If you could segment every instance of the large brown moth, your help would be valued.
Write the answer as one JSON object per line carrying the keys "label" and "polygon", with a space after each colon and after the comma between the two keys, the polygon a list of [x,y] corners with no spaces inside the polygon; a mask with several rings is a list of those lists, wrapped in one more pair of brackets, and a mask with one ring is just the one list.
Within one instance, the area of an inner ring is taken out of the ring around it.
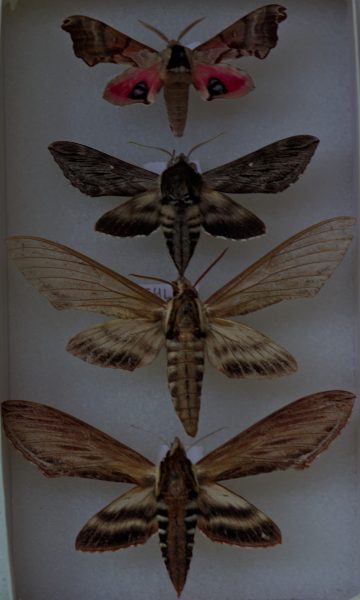
{"label": "large brown moth", "polygon": [[166,49],[161,52],[135,40],[100,21],[89,17],[76,15],[66,18],[61,28],[71,34],[75,55],[84,60],[87,65],[94,66],[100,62],[104,63],[129,64],[130,68],[109,82],[104,93],[104,98],[113,104],[121,106],[136,103],[152,104],[157,94],[164,86],[164,95],[170,126],[175,136],[182,136],[186,123],[189,87],[192,83],[205,101],[221,98],[235,98],[245,95],[254,88],[253,81],[248,74],[229,65],[221,65],[222,61],[245,56],[254,56],[260,59],[265,59],[277,42],[277,25],[286,18],[286,9],[280,5],[272,4],[257,9],[234,23],[210,39],[191,50],[180,43],[181,38],[195,25],[203,19],[198,19],[186,27],[175,40],[170,40],[156,28],[140,21],[146,27],[161,37],[167,44]]}
{"label": "large brown moth", "polygon": [[300,176],[305,169],[317,147],[319,140],[311,135],[299,135],[280,140],[238,159],[200,174],[194,164],[189,161],[190,151],[187,156],[172,154],[165,171],[159,175],[86,146],[74,142],[58,141],[49,146],[50,151],[65,175],[74,186],[90,196],[135,196],[126,202],[103,215],[96,223],[95,229],[111,235],[122,236],[149,235],[161,225],[171,257],[174,261],[180,275],[183,275],[199,239],[201,226],[208,234],[234,239],[245,239],[263,234],[266,226],[257,216],[233,200],[224,193],[271,193],[283,191]]}
{"label": "large brown moth", "polygon": [[355,219],[348,217],[338,217],[315,224],[285,241],[234,278],[203,302],[199,298],[194,286],[183,277],[172,283],[174,296],[168,302],[119,274],[66,246],[39,237],[17,236],[8,239],[9,254],[23,274],[58,310],[72,308],[104,314],[113,318],[77,334],[68,342],[67,351],[94,365],[130,370],[150,364],[156,357],[162,346],[166,345],[168,382],[174,407],[187,433],[193,437],[197,431],[205,353],[213,366],[229,377],[238,378],[267,378],[288,375],[297,369],[296,361],[288,351],[253,328],[227,318],[250,313],[284,300],[315,296],[340,262],[350,244]]}
{"label": "large brown moth", "polygon": [[3,423],[7,436],[17,449],[48,477],[67,476],[131,483],[136,485],[89,519],[76,538],[76,549],[84,551],[112,551],[145,543],[153,534],[158,533],[162,555],[171,580],[179,596],[184,586],[192,555],[196,527],[212,541],[246,547],[268,547],[281,543],[281,533],[277,525],[265,514],[242,497],[216,482],[223,480],[287,469],[305,469],[334,440],[348,421],[355,398],[350,392],[333,390],[310,395],[291,403],[263,419],[208,454],[194,465],[190,462],[179,439],[175,438],[167,454],[158,467],[136,451],[76,418],[48,406],[26,401],[8,401],[2,404]]}

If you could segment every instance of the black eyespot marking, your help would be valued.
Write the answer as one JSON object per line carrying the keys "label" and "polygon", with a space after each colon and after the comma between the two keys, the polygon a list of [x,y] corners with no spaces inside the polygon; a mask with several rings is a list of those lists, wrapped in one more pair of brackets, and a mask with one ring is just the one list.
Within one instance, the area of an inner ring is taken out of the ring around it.
{"label": "black eyespot marking", "polygon": [[210,95],[210,99],[217,96],[224,94],[226,94],[228,91],[226,87],[218,78],[213,77],[209,79],[207,87],[208,91]]}
{"label": "black eyespot marking", "polygon": [[147,83],[144,81],[139,81],[133,88],[129,94],[129,98],[131,98],[135,100],[142,100],[146,101],[149,89]]}

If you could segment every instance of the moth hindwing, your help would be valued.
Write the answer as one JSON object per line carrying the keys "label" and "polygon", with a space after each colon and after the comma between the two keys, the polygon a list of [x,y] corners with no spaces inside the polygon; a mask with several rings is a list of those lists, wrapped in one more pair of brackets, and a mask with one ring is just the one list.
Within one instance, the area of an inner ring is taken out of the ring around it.
{"label": "moth hindwing", "polygon": [[167,365],[168,381],[174,407],[188,434],[194,436],[197,431],[205,353],[213,366],[229,377],[238,378],[269,378],[292,374],[297,367],[294,357],[284,348],[255,329],[228,318],[247,314],[282,301],[315,296],[341,261],[351,241],[355,220],[349,217],[336,217],[312,226],[288,239],[231,280],[204,302],[200,300],[195,288],[183,277],[173,283],[174,297],[167,302],[126,278],[91,259],[67,247],[42,238],[16,236],[8,240],[9,253],[25,277],[58,309],[72,308],[103,314],[112,318],[77,334],[68,342],[67,351],[87,362],[100,366],[131,370],[151,364],[164,344],[167,351]]}
{"label": "moth hindwing", "polygon": [[254,85],[250,76],[246,73],[228,65],[219,64],[225,60],[246,56],[254,56],[260,59],[265,58],[277,42],[277,25],[286,18],[286,9],[280,5],[272,4],[257,9],[234,23],[204,43],[191,50],[180,43],[181,38],[202,19],[198,19],[185,28],[175,40],[170,40],[161,32],[154,27],[142,22],[148,28],[165,40],[167,44],[166,49],[161,52],[141,43],[98,20],[84,16],[74,15],[65,19],[61,27],[71,35],[75,54],[89,65],[93,66],[100,62],[105,63],[127,64],[131,67],[109,82],[104,93],[104,98],[115,105],[122,106],[134,103],[150,104],[154,102],[157,94],[163,86],[169,122],[175,136],[182,136],[186,123],[189,85],[193,84],[205,101],[220,98],[235,98],[245,95],[253,89]]}
{"label": "moth hindwing", "polygon": [[63,476],[92,478],[118,482],[129,482],[136,485],[96,514],[84,525],[76,539],[76,549],[89,552],[115,550],[145,543],[153,534],[158,533],[161,550],[170,578],[179,596],[184,587],[190,564],[196,526],[211,540],[244,547],[269,547],[281,542],[281,531],[269,517],[245,499],[217,483],[221,480],[292,468],[305,469],[337,437],[350,416],[355,396],[347,391],[332,390],[307,396],[282,408],[226,442],[194,464],[189,461],[180,440],[176,438],[157,470],[154,464],[136,451],[76,418],[48,406],[26,401],[7,401],[2,404],[3,425],[7,436],[19,451],[49,477]]}
{"label": "moth hindwing", "polygon": [[183,275],[195,249],[202,228],[211,235],[234,239],[247,239],[265,233],[265,225],[259,218],[224,193],[272,193],[282,191],[297,180],[308,164],[318,144],[318,139],[309,135],[298,135],[279,140],[245,156],[201,174],[185,155],[172,156],[165,170],[161,176],[84,145],[65,141],[57,141],[50,145],[49,150],[65,175],[74,186],[90,196],[134,196],[129,200],[106,213],[96,222],[96,229],[101,232],[122,237],[150,234],[158,228],[162,228],[170,254],[180,275]]}

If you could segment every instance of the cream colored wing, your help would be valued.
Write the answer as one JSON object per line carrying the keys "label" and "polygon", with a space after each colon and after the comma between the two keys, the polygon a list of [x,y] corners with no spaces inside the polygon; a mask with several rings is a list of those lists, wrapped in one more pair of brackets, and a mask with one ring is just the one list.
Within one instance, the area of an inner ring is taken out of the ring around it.
{"label": "cream colored wing", "polygon": [[308,467],[315,458],[329,446],[346,424],[351,414],[355,397],[352,393],[346,391],[332,390],[307,396],[290,404],[266,417],[208,454],[195,465],[199,484],[292,468],[301,469]]}
{"label": "cream colored wing", "polygon": [[290,238],[278,246],[229,282],[209,298],[205,304],[209,316],[227,317],[246,314],[281,301],[316,295],[341,261],[349,246],[353,236],[353,229],[356,219],[349,217],[337,217],[319,223],[308,228]]}
{"label": "cream colored wing", "polygon": [[2,404],[2,417],[5,433],[14,446],[22,453],[25,458],[33,463],[48,477],[68,476],[134,483],[146,487],[155,481],[155,465],[139,453],[88,424],[68,414],[46,405],[27,401],[7,401]]}
{"label": "cream colored wing", "polygon": [[160,322],[153,322],[143,319],[116,319],[88,329],[76,335],[68,342],[67,349],[70,353],[89,363],[104,367],[120,368],[131,371],[135,369],[149,364],[154,360],[165,340],[163,329]]}
{"label": "cream colored wing", "polygon": [[270,339],[251,327],[229,320],[214,318],[210,320],[209,329],[206,338],[206,348],[208,358],[212,365],[229,377],[236,378],[245,378],[276,377],[290,374],[297,370],[297,363],[290,353]]}
{"label": "cream colored wing", "polygon": [[23,236],[16,236],[8,239],[9,254],[23,274],[41,294],[45,296],[54,307],[59,310],[71,308],[81,310],[85,310],[121,318],[134,318],[138,317],[154,321],[159,320],[165,303],[159,297],[110,269],[86,256],[70,248],[43,238]]}
{"label": "cream colored wing", "polygon": [[281,543],[281,532],[275,523],[266,515],[246,500],[223,486],[217,484],[201,485],[198,501],[198,519],[197,523],[200,530],[213,541],[241,546],[264,547],[271,546]]}

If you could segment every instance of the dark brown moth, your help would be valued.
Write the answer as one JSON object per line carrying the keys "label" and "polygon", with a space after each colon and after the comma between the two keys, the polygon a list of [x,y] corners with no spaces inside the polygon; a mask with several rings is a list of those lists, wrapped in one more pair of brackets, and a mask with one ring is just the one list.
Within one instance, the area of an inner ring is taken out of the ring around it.
{"label": "dark brown moth", "polygon": [[314,225],[285,241],[234,278],[202,303],[193,285],[183,277],[173,283],[173,298],[167,302],[130,280],[70,248],[42,238],[23,236],[15,236],[8,240],[9,254],[23,274],[58,310],[72,308],[100,313],[113,318],[77,334],[68,343],[67,350],[83,360],[95,365],[130,370],[150,364],[164,345],[167,351],[167,368],[168,382],[174,407],[187,433],[193,437],[197,431],[205,353],[213,366],[229,377],[238,378],[268,378],[288,375],[297,369],[296,361],[288,351],[252,327],[229,319],[235,316],[244,315],[285,300],[314,296],[329,278],[343,257],[351,241],[355,219],[348,217],[337,217]]}
{"label": "dark brown moth", "polygon": [[286,8],[276,4],[271,4],[257,9],[234,23],[210,39],[191,50],[180,43],[181,38],[194,26],[203,19],[198,19],[186,27],[175,40],[170,40],[156,28],[140,21],[146,27],[161,37],[167,44],[166,49],[161,52],[135,40],[100,21],[89,17],[76,15],[66,18],[61,28],[71,34],[75,55],[84,60],[87,65],[92,66],[101,63],[129,64],[130,68],[109,82],[104,93],[104,98],[113,104],[121,106],[136,103],[152,104],[157,94],[164,86],[164,95],[170,126],[175,136],[182,136],[186,123],[189,87],[192,83],[205,101],[221,98],[235,98],[245,95],[254,88],[253,81],[248,74],[229,65],[221,65],[222,61],[245,56],[252,56],[262,59],[266,58],[272,48],[276,46],[278,24],[286,18]]}
{"label": "dark brown moth", "polygon": [[216,482],[223,480],[287,469],[305,469],[335,439],[349,419],[355,398],[350,392],[332,390],[307,396],[288,405],[260,421],[211,452],[194,465],[190,462],[179,439],[175,438],[167,454],[158,467],[136,451],[76,418],[50,407],[32,402],[8,401],[2,404],[3,426],[9,439],[19,451],[48,477],[69,476],[131,483],[136,485],[101,510],[86,523],[76,538],[76,549],[84,551],[112,551],[145,543],[153,534],[158,533],[162,555],[171,580],[178,595],[182,593],[191,561],[196,527],[212,541],[246,547],[268,547],[281,543],[281,533],[277,525],[266,515],[242,497]]}
{"label": "dark brown moth", "polygon": [[302,174],[313,155],[320,140],[311,135],[298,135],[277,141],[245,156],[201,174],[197,170],[196,165],[189,160],[189,156],[172,154],[165,171],[159,175],[86,146],[72,142],[58,141],[49,146],[49,150],[65,175],[73,185],[89,196],[133,196],[130,200],[103,215],[94,226],[97,231],[123,237],[150,234],[161,226],[171,256],[180,275],[184,274],[199,239],[201,227],[211,235],[234,239],[245,239],[263,234],[266,226],[257,216],[233,200],[224,193],[273,193],[283,191]]}

